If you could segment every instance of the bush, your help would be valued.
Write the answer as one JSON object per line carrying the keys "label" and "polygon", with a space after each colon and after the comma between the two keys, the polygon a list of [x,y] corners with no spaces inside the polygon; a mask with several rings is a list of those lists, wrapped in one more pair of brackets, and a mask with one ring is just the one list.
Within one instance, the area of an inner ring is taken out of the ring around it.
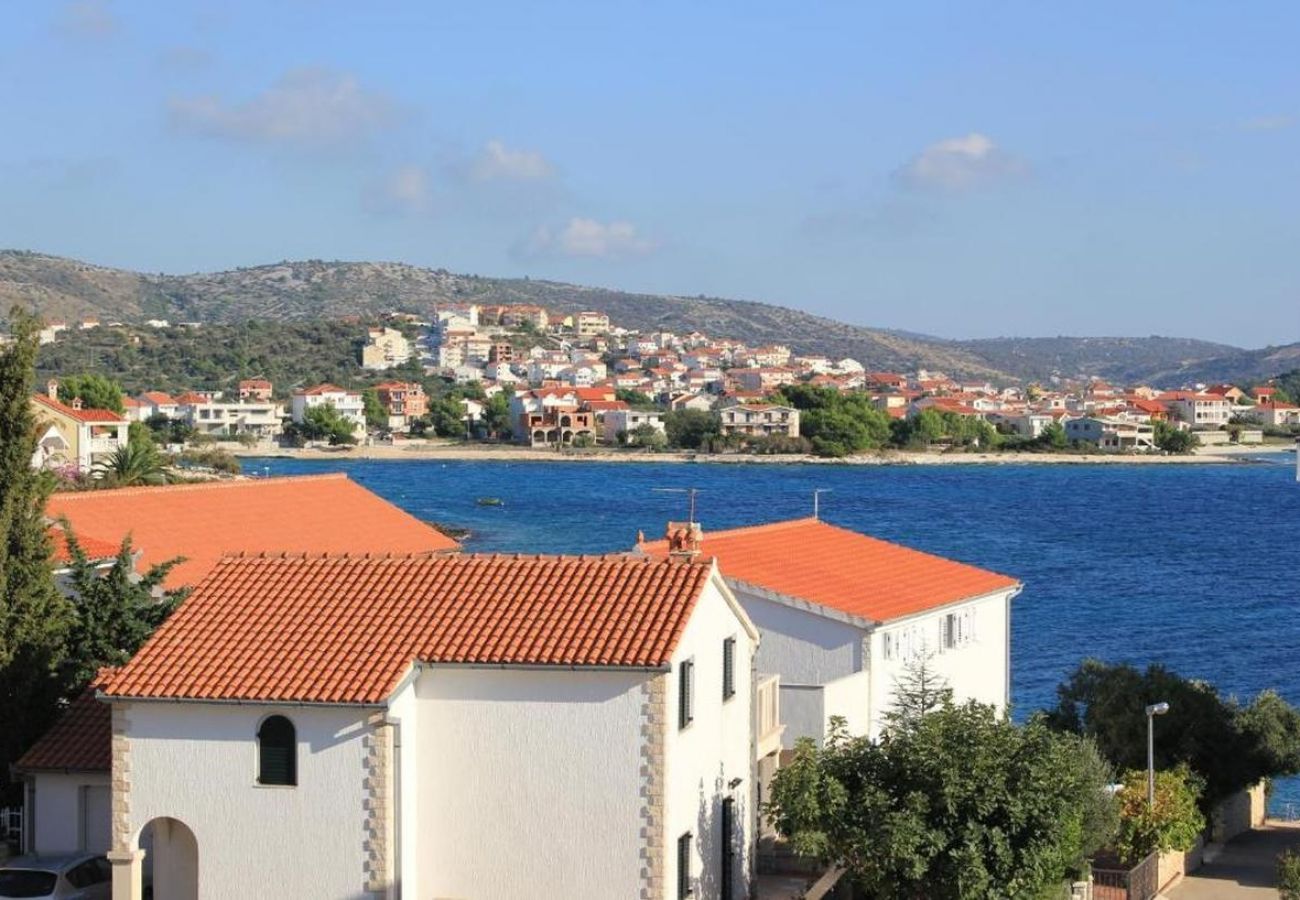
{"label": "bush", "polygon": [[1276,875],[1277,886],[1281,900],[1300,900],[1300,854],[1293,850],[1288,850],[1277,856]]}
{"label": "bush", "polygon": [[1206,819],[1198,807],[1204,783],[1185,765],[1156,773],[1154,807],[1148,804],[1148,776],[1146,771],[1133,769],[1125,773],[1119,794],[1120,822],[1114,848],[1127,865],[1136,864],[1153,851],[1190,850],[1206,825]]}

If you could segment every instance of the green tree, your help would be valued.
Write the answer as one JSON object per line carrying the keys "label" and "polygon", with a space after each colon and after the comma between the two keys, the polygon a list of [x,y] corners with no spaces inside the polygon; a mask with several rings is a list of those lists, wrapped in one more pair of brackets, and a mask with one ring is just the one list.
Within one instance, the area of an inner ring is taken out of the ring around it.
{"label": "green tree", "polygon": [[152,567],[141,578],[135,575],[132,545],[129,537],[124,540],[112,565],[106,569],[98,568],[87,556],[65,520],[61,525],[65,532],[70,561],[66,584],[74,600],[74,617],[68,635],[67,656],[63,663],[62,680],[65,697],[70,700],[78,695],[101,667],[123,665],[138,650],[153,632],[181,602],[189,589],[162,592],[161,588],[168,573],[183,559],[177,558]]}
{"label": "green tree", "polygon": [[427,417],[431,427],[438,436],[447,438],[462,437],[466,436],[466,412],[458,397],[449,395],[429,399]]}
{"label": "green tree", "polygon": [[1154,440],[1157,447],[1166,452],[1176,454],[1184,454],[1189,453],[1200,445],[1200,439],[1195,433],[1177,428],[1174,424],[1161,420],[1155,420],[1153,424]]}
{"label": "green tree", "polygon": [[1162,666],[1153,664],[1143,671],[1126,664],[1110,665],[1097,660],[1085,660],[1058,688],[1058,704],[1046,714],[1048,723],[1054,728],[1092,737],[1105,757],[1119,770],[1146,768],[1147,721],[1144,707],[1151,703],[1168,702],[1171,710],[1156,720],[1155,760],[1158,770],[1185,764],[1205,782],[1202,803],[1204,812],[1233,793],[1270,776],[1300,773],[1300,713],[1272,692],[1264,692],[1245,708],[1220,694],[1209,683],[1187,679]]}
{"label": "green tree", "polygon": [[0,801],[14,801],[15,787],[9,780],[9,766],[51,723],[57,711],[58,686],[57,673],[64,656],[64,641],[71,619],[71,605],[56,588],[50,564],[51,548],[44,519],[45,503],[53,481],[33,471],[30,463],[37,447],[36,424],[31,406],[39,326],[35,319],[17,307],[9,314],[13,343],[0,350],[0,724]]}
{"label": "green tree", "polygon": [[291,433],[291,437],[296,435],[308,440],[326,440],[332,445],[349,444],[357,442],[353,423],[342,414],[329,402],[307,408],[303,414],[303,421],[297,424]]}
{"label": "green tree", "polygon": [[1040,446],[1054,450],[1064,450],[1068,445],[1068,438],[1064,428],[1058,421],[1053,421],[1045,426],[1036,440]]}
{"label": "green tree", "polygon": [[670,446],[690,449],[702,449],[710,439],[721,433],[721,418],[715,413],[703,410],[693,410],[687,409],[667,412],[663,418],[668,442]]}
{"label": "green tree", "polygon": [[930,655],[922,655],[909,662],[904,668],[902,674],[895,679],[892,705],[884,715],[885,723],[892,729],[909,727],[915,724],[925,715],[951,704],[953,699],[953,691],[946,680],[932,669]]}
{"label": "green tree", "polygon": [[626,441],[629,446],[640,447],[648,449],[660,449],[666,446],[667,438],[664,432],[648,423],[644,423],[633,429],[627,436]]}
{"label": "green tree", "polygon": [[1184,764],[1172,769],[1156,772],[1154,805],[1149,805],[1148,790],[1148,774],[1146,770],[1129,770],[1123,777],[1119,794],[1119,825],[1113,848],[1124,862],[1132,866],[1154,851],[1189,850],[1206,826],[1206,820],[1198,805],[1202,789],[1201,780]]}
{"label": "green tree", "polygon": [[989,706],[972,703],[959,706],[949,704],[890,729],[880,741],[847,737],[840,722],[835,724],[822,749],[806,738],[798,742],[792,761],[776,772],[766,813],[798,852],[842,864],[864,894],[884,900],[974,900],[978,898],[1040,898],[1083,869],[1086,859],[1111,836],[1092,830],[1107,817],[1099,812],[1109,801],[1105,792],[1108,771],[1086,740],[1053,732],[1037,720],[1018,728]]}
{"label": "green tree", "polygon": [[380,401],[377,390],[373,388],[368,388],[362,391],[362,396],[365,420],[368,426],[376,430],[388,431],[388,412]]}
{"label": "green tree", "polygon": [[489,436],[496,438],[507,437],[510,431],[510,410],[509,401],[504,392],[499,392],[491,397],[485,402],[482,422]]}
{"label": "green tree", "polygon": [[59,384],[59,398],[62,402],[70,404],[74,398],[80,399],[85,408],[110,410],[119,413],[124,413],[123,390],[117,382],[103,375],[93,374],[80,374],[62,379]]}
{"label": "green tree", "polygon": [[652,397],[642,392],[631,389],[620,388],[615,391],[615,399],[626,403],[634,409],[654,410],[659,408]]}
{"label": "green tree", "polygon": [[1278,856],[1276,866],[1276,880],[1280,900],[1300,900],[1300,852],[1293,850],[1287,850]]}
{"label": "green tree", "polygon": [[162,459],[153,443],[129,443],[113,451],[106,459],[96,464],[93,471],[112,486],[119,487],[165,483],[167,478]]}

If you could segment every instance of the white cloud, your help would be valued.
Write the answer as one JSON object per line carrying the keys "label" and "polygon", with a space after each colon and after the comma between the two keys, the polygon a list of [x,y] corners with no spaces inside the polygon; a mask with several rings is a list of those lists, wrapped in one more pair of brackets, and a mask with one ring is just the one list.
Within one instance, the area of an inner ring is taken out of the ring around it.
{"label": "white cloud", "polygon": [[896,175],[903,183],[913,187],[946,191],[963,191],[982,185],[1013,179],[1026,175],[1030,171],[1027,163],[1003,150],[984,134],[973,132],[968,135],[941,140],[927,147],[900,169]]}
{"label": "white cloud", "polygon": [[381,179],[368,186],[363,196],[363,205],[373,212],[419,214],[428,213],[432,207],[433,187],[428,170],[420,165],[409,164],[398,167]]}
{"label": "white cloud", "polygon": [[1270,116],[1260,116],[1244,121],[1241,127],[1248,131],[1274,131],[1289,128],[1295,125],[1297,120],[1294,116],[1286,115],[1272,115]]}
{"label": "white cloud", "polygon": [[119,21],[105,0],[75,0],[64,5],[60,15],[59,28],[65,33],[75,37],[90,38],[104,38],[112,36],[119,29]]}
{"label": "white cloud", "polygon": [[230,103],[215,95],[174,99],[169,108],[174,126],[200,134],[256,142],[325,146],[350,143],[391,125],[396,117],[395,105],[387,95],[363,88],[354,75],[322,68],[301,68],[287,72],[265,91],[243,102]]}
{"label": "white cloud", "polygon": [[507,147],[502,141],[494,139],[488,141],[481,151],[472,159],[466,169],[469,179],[476,181],[532,181],[548,179],[554,175],[554,167],[540,152]]}
{"label": "white cloud", "polygon": [[573,217],[562,228],[539,227],[525,244],[524,250],[527,255],[554,255],[585,258],[622,258],[645,255],[656,249],[656,243],[640,234],[634,225],[625,221],[601,222],[592,218]]}

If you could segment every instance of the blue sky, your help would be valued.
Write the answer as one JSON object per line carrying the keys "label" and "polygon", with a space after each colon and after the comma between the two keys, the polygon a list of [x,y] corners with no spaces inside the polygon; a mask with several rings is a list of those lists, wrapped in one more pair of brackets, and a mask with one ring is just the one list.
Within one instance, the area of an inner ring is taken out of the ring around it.
{"label": "blue sky", "polygon": [[1292,3],[891,3],[465,3],[272,0],[207,4],[85,0],[10,3],[0,43],[0,243],[149,271],[188,272],[298,258],[386,259],[484,274],[543,277],[638,290],[730,296],[784,303],[845,321],[951,336],[1171,333],[1252,346],[1300,340],[1300,8]]}

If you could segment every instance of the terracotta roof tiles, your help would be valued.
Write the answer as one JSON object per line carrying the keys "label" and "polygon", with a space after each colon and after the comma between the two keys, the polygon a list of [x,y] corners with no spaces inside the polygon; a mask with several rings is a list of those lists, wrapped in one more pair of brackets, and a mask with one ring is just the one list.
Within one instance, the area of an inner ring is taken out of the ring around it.
{"label": "terracotta roof tiles", "polygon": [[[703,534],[702,553],[715,558],[724,576],[791,597],[799,598],[874,622],[900,618],[940,606],[1016,587],[1018,582],[1010,577],[878,539],[809,518]],[[658,559],[668,555],[667,541],[657,541],[640,545],[640,551]]]}
{"label": "terracotta roof tiles", "polygon": [[109,771],[111,764],[111,706],[96,700],[96,691],[105,685],[112,670],[104,669],[84,692],[75,700],[49,730],[14,763],[14,768],[21,771]]}
{"label": "terracotta roof tiles", "polygon": [[47,515],[52,519],[67,517],[75,533],[118,542],[129,533],[141,557],[137,566],[142,570],[178,556],[187,558],[170,572],[165,586],[194,585],[208,573],[222,555],[232,552],[313,552],[318,553],[451,551],[459,547],[452,539],[348,479],[345,474],[226,481],[53,494],[47,504]]}
{"label": "terracotta roof tiles", "polygon": [[278,556],[226,557],[110,683],[104,693],[119,697],[380,704],[395,690],[413,662],[500,665],[660,667],[667,664],[713,566],[653,561],[628,557],[464,556]]}
{"label": "terracotta roof tiles", "polygon": [[119,413],[109,410],[85,408],[77,409],[40,393],[32,395],[34,399],[42,405],[80,422],[89,424],[102,423],[119,423],[125,420]]}

